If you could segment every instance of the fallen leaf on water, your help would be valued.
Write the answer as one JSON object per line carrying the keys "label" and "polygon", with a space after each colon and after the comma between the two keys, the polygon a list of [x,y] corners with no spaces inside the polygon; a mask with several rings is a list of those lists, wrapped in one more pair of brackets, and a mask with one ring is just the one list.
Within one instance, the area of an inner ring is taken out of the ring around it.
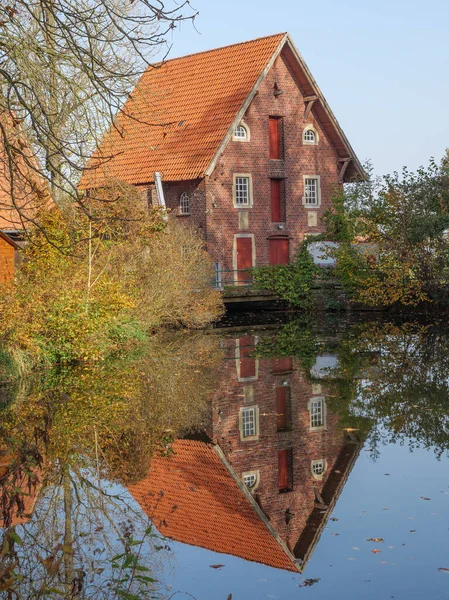
{"label": "fallen leaf on water", "polygon": [[220,564],[216,564],[214,565],[210,565],[210,568],[216,569],[220,569],[226,565]]}
{"label": "fallen leaf on water", "polygon": [[445,572],[449,573],[449,568],[441,567],[437,569],[439,570],[437,571]]}
{"label": "fallen leaf on water", "polygon": [[377,554],[377,553],[381,553],[381,550],[377,549],[373,549],[372,551],[371,549],[371,552]]}
{"label": "fallen leaf on water", "polygon": [[357,551],[361,549],[358,547],[352,547],[352,549],[357,550]]}
{"label": "fallen leaf on water", "polygon": [[390,474],[389,473],[385,473],[385,476],[390,476]]}
{"label": "fallen leaf on water", "polygon": [[410,530],[409,529],[410,533],[413,533],[417,531],[415,530]]}
{"label": "fallen leaf on water", "polygon": [[227,600],[232,600],[232,593],[228,595]]}
{"label": "fallen leaf on water", "polygon": [[335,533],[335,532],[330,535],[334,536],[338,536],[341,534],[337,533]]}
{"label": "fallen leaf on water", "polygon": [[333,521],[337,521],[340,519],[333,517],[331,517],[330,520]]}
{"label": "fallen leaf on water", "polygon": [[311,586],[319,582],[320,580],[320,578],[313,578],[309,579],[305,579],[303,583],[298,584],[298,587],[304,587]]}
{"label": "fallen leaf on water", "polygon": [[366,541],[370,542],[383,543],[384,541],[384,539],[380,537],[375,537],[371,538],[366,538]]}
{"label": "fallen leaf on water", "polygon": [[389,549],[393,549],[395,547],[393,546],[388,546]]}
{"label": "fallen leaf on water", "polygon": [[386,561],[380,561],[380,564],[388,564],[388,562]]}
{"label": "fallen leaf on water", "polygon": [[349,557],[348,560],[353,561],[357,559],[354,557]]}
{"label": "fallen leaf on water", "polygon": [[421,496],[421,499],[429,501],[427,500],[431,500],[431,498],[427,497]]}
{"label": "fallen leaf on water", "polygon": [[389,508],[385,508],[382,510],[387,511],[389,510]]}

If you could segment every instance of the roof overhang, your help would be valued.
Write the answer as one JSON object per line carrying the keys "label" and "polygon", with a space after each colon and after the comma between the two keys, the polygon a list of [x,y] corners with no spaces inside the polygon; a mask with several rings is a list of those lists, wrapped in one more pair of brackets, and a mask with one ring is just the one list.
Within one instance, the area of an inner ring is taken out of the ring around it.
{"label": "roof overhang", "polygon": [[9,244],[15,249],[19,249],[20,247],[18,244],[7,235],[1,231],[0,232],[0,238],[7,242]]}
{"label": "roof overhang", "polygon": [[246,100],[237,114],[204,174],[206,176],[210,176],[214,170],[219,159],[231,138],[236,127],[242,119],[266,76],[280,54],[292,70],[306,97],[313,97],[313,111],[333,145],[337,153],[341,167],[340,172],[340,182],[347,182],[366,179],[366,174],[362,166],[314,78],[301,55],[295,46],[288,33],[286,33],[255,84]]}

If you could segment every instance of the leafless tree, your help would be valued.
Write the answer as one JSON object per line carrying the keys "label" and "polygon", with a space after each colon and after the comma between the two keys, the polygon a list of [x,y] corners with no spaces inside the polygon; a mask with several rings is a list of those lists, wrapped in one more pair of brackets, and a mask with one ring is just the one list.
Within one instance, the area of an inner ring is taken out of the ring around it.
{"label": "leafless tree", "polygon": [[122,106],[124,100],[144,70],[150,66],[156,68],[165,58],[170,48],[168,39],[171,31],[184,21],[194,21],[196,13],[187,0],[103,0],[3,0],[0,6],[0,131],[1,165],[8,184],[7,192],[24,220],[33,216],[22,208],[28,204],[20,195],[37,191],[44,198],[43,188],[49,187],[56,202],[72,201],[83,206],[82,196],[77,192],[77,182],[82,169],[102,134]]}

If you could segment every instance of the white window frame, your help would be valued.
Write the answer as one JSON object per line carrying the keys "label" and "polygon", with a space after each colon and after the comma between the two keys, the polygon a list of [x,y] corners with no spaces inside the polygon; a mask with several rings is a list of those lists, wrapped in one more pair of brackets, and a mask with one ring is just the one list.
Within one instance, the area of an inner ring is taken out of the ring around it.
{"label": "white window frame", "polygon": [[[318,209],[321,205],[321,192],[320,175],[303,175],[303,187],[304,191],[303,200],[303,205],[308,209]],[[306,202],[306,181],[310,179],[316,180],[316,190],[317,196],[315,204],[311,204]]]}
{"label": "white window frame", "polygon": [[[321,397],[315,397],[310,399],[308,404],[309,414],[309,427],[310,431],[318,431],[326,429],[326,403],[325,399],[322,395]],[[314,414],[316,414],[314,411],[314,405],[319,401],[321,405],[321,422],[318,426],[314,424]]]}
{"label": "white window frame", "polygon": [[[260,481],[260,477],[259,470],[253,470],[251,471],[243,472],[242,475],[242,481],[248,491],[252,492],[258,488]],[[252,486],[248,486],[245,481],[245,478],[250,478],[254,479],[254,483]]]}
{"label": "white window frame", "polygon": [[[311,460],[311,473],[314,479],[321,480],[322,480],[327,470],[327,462],[325,458],[321,459]],[[322,465],[323,469],[320,473],[316,473],[313,468],[319,465]]]}
{"label": "white window frame", "polygon": [[[251,174],[247,173],[233,173],[233,189],[232,193],[233,197],[233,206],[236,208],[247,209],[252,207],[253,203],[253,191],[252,178]],[[237,192],[237,180],[240,178],[244,178],[248,179],[248,203],[244,204],[237,204],[236,200]]]}
{"label": "white window frame", "polygon": [[[319,135],[317,131],[312,125],[309,125],[304,128],[303,133],[302,139],[304,145],[318,145],[319,141]],[[314,141],[307,140],[306,137],[306,133],[310,131],[311,131],[313,132],[315,137]]]}
{"label": "white window frame", "polygon": [[[250,131],[248,126],[245,122],[241,121],[240,121],[235,128],[233,132],[232,139],[233,141],[242,142],[249,142],[250,140]],[[245,137],[238,136],[237,137],[236,132],[239,127],[243,128],[245,131]]]}
{"label": "white window frame", "polygon": [[[259,409],[257,405],[251,406],[245,406],[240,408],[239,415],[239,423],[240,437],[242,442],[253,441],[259,439]],[[250,435],[244,435],[244,413],[250,413],[251,411],[253,414],[254,432]]]}
{"label": "white window frame", "polygon": [[[185,191],[180,194],[179,199],[179,214],[185,216],[190,215],[190,195],[186,192]],[[187,203],[188,209],[186,212],[185,208],[185,204],[186,206],[185,200],[187,197]]]}

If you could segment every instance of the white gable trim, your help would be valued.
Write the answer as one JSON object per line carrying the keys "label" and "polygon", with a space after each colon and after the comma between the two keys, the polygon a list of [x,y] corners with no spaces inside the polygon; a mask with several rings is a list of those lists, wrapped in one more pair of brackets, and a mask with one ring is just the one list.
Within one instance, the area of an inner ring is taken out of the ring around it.
{"label": "white gable trim", "polygon": [[312,74],[302,56],[296,47],[288,34],[286,34],[286,40],[295,57],[318,97],[318,100],[324,109],[331,123],[342,139],[348,151],[348,155],[351,157],[361,174],[365,173],[364,172],[363,168],[358,159],[352,147],[337,120],[325,98]]}
{"label": "white gable trim", "polygon": [[288,38],[288,34],[285,34],[269,61],[257,80],[246,100],[233,121],[215,154],[211,162],[205,171],[205,176],[210,176],[214,170],[219,159],[225,148],[232,137],[234,130],[243,118],[247,110],[255,96],[261,83],[263,81],[279,55],[285,43]]}
{"label": "white gable trim", "polygon": [[260,75],[247,98],[231,124],[226,134],[216,152],[212,160],[204,173],[205,176],[210,176],[213,172],[219,159],[232,137],[234,130],[243,118],[247,110],[255,96],[259,87],[263,81],[279,55],[287,43],[296,60],[299,66],[306,76],[317,97],[317,102],[320,103],[327,115],[330,123],[337,132],[347,150],[347,157],[351,157],[359,173],[363,175],[364,171],[356,155],[316,82],[313,76],[301,55],[287,32],[283,37],[275,51],[263,71]]}

